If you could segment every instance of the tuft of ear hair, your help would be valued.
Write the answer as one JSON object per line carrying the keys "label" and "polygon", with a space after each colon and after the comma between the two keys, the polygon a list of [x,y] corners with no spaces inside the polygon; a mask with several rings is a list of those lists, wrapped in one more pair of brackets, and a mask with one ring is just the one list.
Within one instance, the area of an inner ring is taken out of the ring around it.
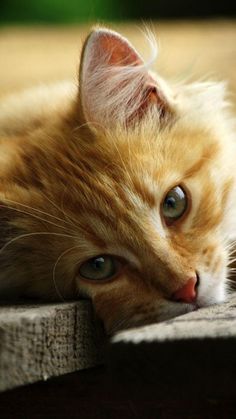
{"label": "tuft of ear hair", "polygon": [[147,113],[149,109],[154,109],[158,118],[162,119],[170,109],[167,100],[160,82],[155,79],[148,70],[157,54],[157,48],[153,38],[149,37],[150,42],[152,49],[153,56],[149,63],[145,64],[142,58],[131,44],[124,37],[113,31],[101,28],[93,30],[85,42],[82,53],[80,68],[79,82],[80,90],[80,102],[85,121],[91,125],[95,130],[100,129],[103,127],[110,128],[119,125],[127,126],[138,121]]}

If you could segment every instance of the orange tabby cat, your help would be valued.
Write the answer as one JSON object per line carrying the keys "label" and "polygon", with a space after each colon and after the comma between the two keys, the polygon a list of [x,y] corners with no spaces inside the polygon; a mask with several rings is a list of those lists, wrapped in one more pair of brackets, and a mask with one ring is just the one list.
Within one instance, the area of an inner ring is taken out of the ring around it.
{"label": "orange tabby cat", "polygon": [[[0,211],[1,238],[0,263],[0,294],[2,298],[19,296],[38,297],[46,299],[91,298],[97,314],[102,320],[108,333],[123,328],[167,319],[203,306],[224,301],[227,295],[227,282],[230,241],[234,235],[235,163],[235,139],[233,133],[233,120],[229,113],[223,84],[204,83],[170,86],[149,70],[152,60],[147,65],[128,41],[115,32],[100,28],[93,31],[88,37],[83,48],[79,76],[79,89],[69,83],[46,88],[41,87],[7,99],[0,104],[1,174]],[[154,56],[156,46],[151,38]]]}

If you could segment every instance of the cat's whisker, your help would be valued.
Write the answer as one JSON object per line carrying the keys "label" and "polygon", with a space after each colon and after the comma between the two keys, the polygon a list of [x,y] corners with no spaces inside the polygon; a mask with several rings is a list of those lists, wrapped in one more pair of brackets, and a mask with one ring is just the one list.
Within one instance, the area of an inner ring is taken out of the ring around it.
{"label": "cat's whisker", "polygon": [[100,128],[100,129],[106,133],[107,136],[108,134],[108,130],[105,126],[104,124],[100,123],[97,121],[91,121],[89,120],[85,123],[84,123],[73,130],[74,131],[75,131],[83,127],[84,126],[88,126],[88,127],[92,126]]}
{"label": "cat's whisker", "polygon": [[227,238],[225,238],[224,241],[226,243],[229,245],[234,245],[236,243],[236,239],[230,239],[230,240]]}
{"label": "cat's whisker", "polygon": [[233,253],[233,252],[235,249],[235,243],[233,244],[224,245],[224,249],[229,252],[232,253]]}
{"label": "cat's whisker", "polygon": [[228,271],[230,273],[234,273],[236,270],[235,268],[230,268],[229,266]]}
{"label": "cat's whisker", "polygon": [[235,258],[235,248],[233,248],[229,249],[225,248],[226,251],[228,251],[228,258],[230,259]]}
{"label": "cat's whisker", "polygon": [[[65,218],[67,219],[67,223],[73,227],[77,227],[76,220],[73,218],[69,217],[67,213],[65,212],[63,208],[61,208],[54,202],[48,198],[49,197],[42,193],[41,193],[44,198],[61,213],[62,213]],[[65,187],[66,189],[66,184]]]}
{"label": "cat's whisker", "polygon": [[57,266],[60,261],[64,256],[65,255],[74,249],[79,247],[79,245],[76,245],[62,252],[58,258],[57,259],[54,265],[52,275],[53,279],[53,283],[57,294],[58,294],[59,298],[63,299],[61,300],[64,301],[65,301],[57,285],[56,280],[56,270]]}
{"label": "cat's whisker", "polygon": [[[87,126],[88,128],[91,124],[95,124],[94,123],[87,121],[89,122],[86,122],[82,124],[75,127],[72,131],[73,132],[75,132],[81,129],[82,128]],[[98,125],[100,125],[102,129],[105,129],[105,127],[100,124]]]}
{"label": "cat's whisker", "polygon": [[228,277],[226,279],[227,283],[229,283],[235,287],[236,283],[235,285],[235,272],[231,272],[229,270],[228,274]]}
{"label": "cat's whisker", "polygon": [[18,209],[14,207],[11,207],[7,205],[1,205],[0,203],[0,208],[6,208],[23,214],[28,215],[43,222],[45,222],[51,225],[55,226],[60,229],[65,229],[63,230],[69,231],[67,227],[60,225],[48,220],[38,216],[29,212]]}
{"label": "cat's whisker", "polygon": [[[62,213],[65,218],[65,213],[52,201],[50,200],[46,194],[45,195],[41,189],[40,191],[40,195],[50,202],[54,207]],[[4,199],[8,200],[10,202],[20,205],[26,205],[16,201],[10,200],[9,199],[4,197]],[[21,183],[23,183],[26,187],[26,188],[28,187],[27,183],[22,180],[21,179]],[[60,219],[59,217],[56,217],[48,213],[47,214],[47,215],[53,217],[58,218],[59,221]],[[29,208],[36,210],[34,211],[42,211],[32,207]],[[70,221],[70,223],[74,228],[74,223],[73,225]],[[64,222],[65,221],[61,219],[62,222]]]}
{"label": "cat's whisker", "polygon": [[235,279],[232,279],[228,277],[226,279],[226,284],[229,286],[231,286],[235,288]]}
{"label": "cat's whisker", "polygon": [[234,259],[236,257],[235,253],[235,249],[231,249],[231,250],[226,248],[224,249],[228,251],[228,256],[229,260]]}
{"label": "cat's whisker", "polygon": [[5,244],[1,249],[0,247],[0,255],[5,251],[7,247],[8,247],[15,242],[20,239],[32,236],[41,235],[52,235],[65,238],[66,237],[75,239],[76,236],[71,236],[73,235],[59,233],[53,232],[36,232],[32,233],[29,233],[23,234],[19,236],[15,237],[6,243]]}
{"label": "cat's whisker", "polygon": [[229,244],[226,240],[225,244],[223,241],[224,248],[228,253],[229,251],[229,256],[231,256],[231,254],[234,254],[236,249],[235,250],[236,242],[236,241],[231,241]]}
{"label": "cat's whisker", "polygon": [[[6,201],[23,207],[37,212],[39,213],[55,219],[55,220],[62,221],[60,222],[65,223],[65,221],[61,218],[55,216],[47,212],[43,211],[39,209],[22,203],[8,199],[9,198],[4,198]],[[11,207],[7,206],[7,208],[14,209]],[[2,207],[4,206],[0,204],[0,207]],[[15,209],[17,210],[16,207]]]}
{"label": "cat's whisker", "polygon": [[229,244],[227,245],[230,247],[234,247],[236,244],[236,240],[231,240]]}

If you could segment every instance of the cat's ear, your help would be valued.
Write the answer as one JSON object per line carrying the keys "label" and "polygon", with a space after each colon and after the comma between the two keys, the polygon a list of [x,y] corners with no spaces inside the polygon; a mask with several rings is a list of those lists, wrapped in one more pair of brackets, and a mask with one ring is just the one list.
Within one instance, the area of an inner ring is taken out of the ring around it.
{"label": "cat's ear", "polygon": [[115,32],[105,29],[97,29],[90,34],[85,42],[82,54],[80,68],[80,102],[85,121],[98,128],[100,126],[113,127],[118,123],[125,124],[129,124],[142,118],[150,107],[154,108],[157,114],[160,119],[164,117],[168,108],[167,100],[159,83],[152,77],[142,59],[131,44],[124,38]]}

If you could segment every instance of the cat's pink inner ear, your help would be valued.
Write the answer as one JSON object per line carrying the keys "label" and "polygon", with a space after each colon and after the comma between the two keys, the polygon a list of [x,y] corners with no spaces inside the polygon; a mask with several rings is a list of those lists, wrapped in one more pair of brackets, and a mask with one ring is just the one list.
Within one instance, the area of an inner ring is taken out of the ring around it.
{"label": "cat's pink inner ear", "polygon": [[80,70],[80,98],[81,104],[86,121],[97,124],[106,124],[108,127],[119,121],[119,122],[126,123],[146,112],[149,105],[155,104],[160,108],[163,104],[163,98],[159,91],[158,86],[145,67],[142,59],[131,44],[124,38],[115,32],[104,29],[100,29],[92,32],[85,43],[82,55]]}
{"label": "cat's pink inner ear", "polygon": [[84,51],[82,58],[84,70],[93,72],[98,67],[102,65],[113,66],[118,66],[139,65],[143,64],[143,61],[139,55],[127,40],[115,32],[104,29],[100,29],[91,33],[87,40],[85,44]]}

